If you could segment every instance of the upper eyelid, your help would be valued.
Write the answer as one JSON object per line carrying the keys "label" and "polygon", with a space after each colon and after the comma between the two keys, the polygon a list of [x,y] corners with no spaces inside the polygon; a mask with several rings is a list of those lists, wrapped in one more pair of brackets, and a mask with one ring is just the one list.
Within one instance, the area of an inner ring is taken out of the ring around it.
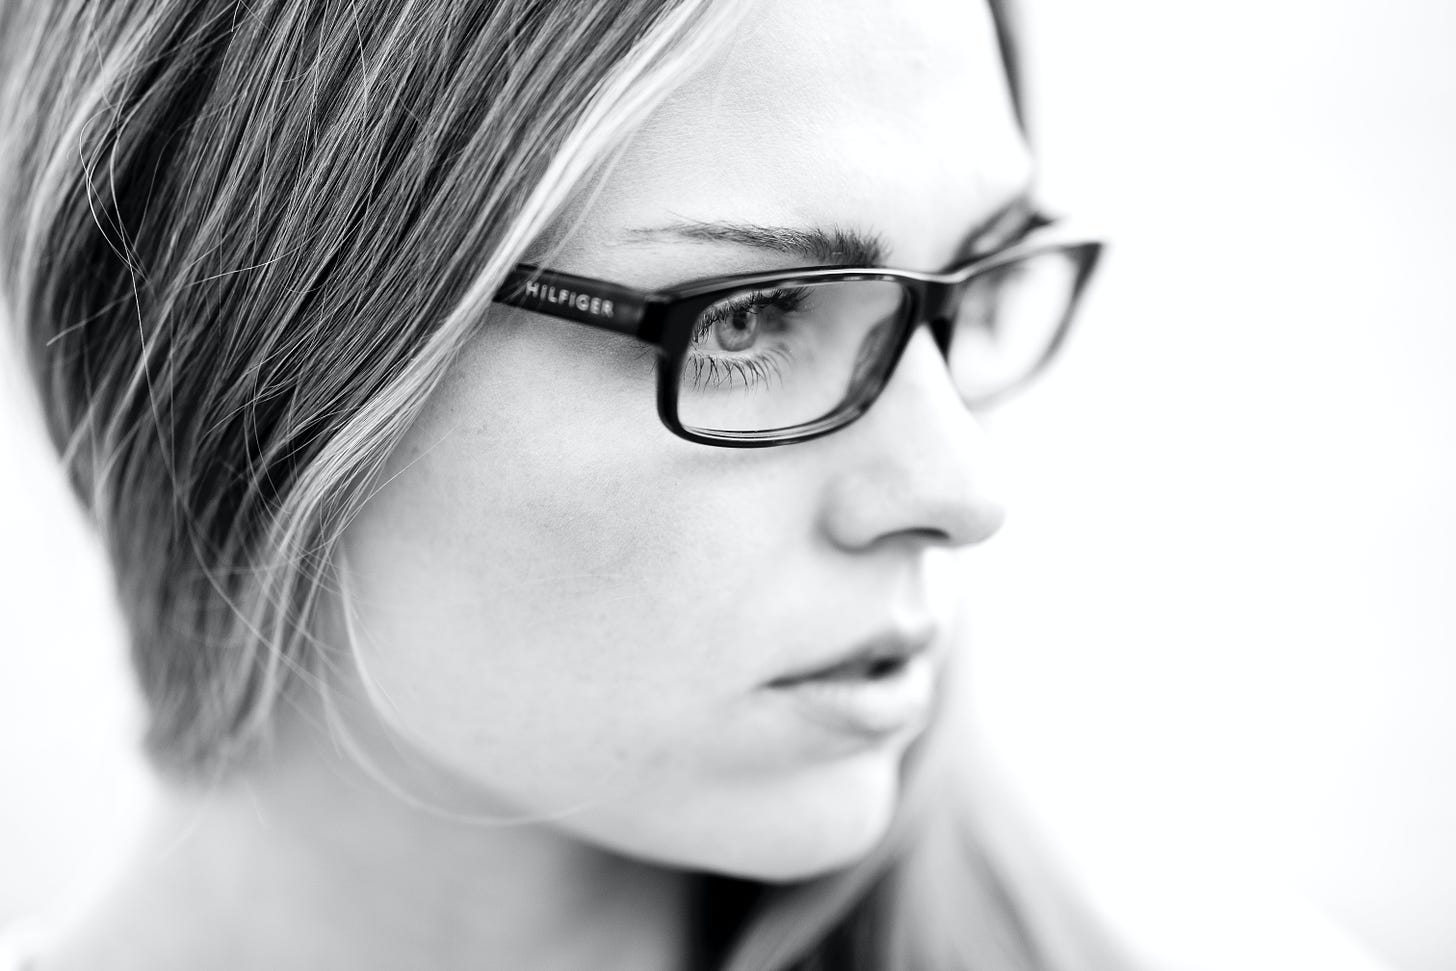
{"label": "upper eyelid", "polygon": [[807,296],[809,288],[798,286],[759,288],[728,296],[704,309],[699,316],[700,321],[716,311],[720,317],[728,304],[742,304],[772,306],[780,302],[796,302]]}

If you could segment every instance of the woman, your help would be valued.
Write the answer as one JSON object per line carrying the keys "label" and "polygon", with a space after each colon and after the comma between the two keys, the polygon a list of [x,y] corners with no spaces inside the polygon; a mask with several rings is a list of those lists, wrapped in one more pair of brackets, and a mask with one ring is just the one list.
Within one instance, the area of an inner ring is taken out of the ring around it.
{"label": "woman", "polygon": [[1093,939],[1052,938],[971,817],[946,731],[958,557],[997,531],[1003,507],[976,410],[1031,378],[1059,343],[1098,247],[1055,238],[1030,201],[1032,166],[1008,79],[1014,45],[1000,7],[934,2],[657,3],[32,0],[4,7],[3,289],[64,463],[109,549],[149,719],[147,749],[168,787],[164,811],[115,891],[31,964],[33,968],[1026,968],[1099,963]]}

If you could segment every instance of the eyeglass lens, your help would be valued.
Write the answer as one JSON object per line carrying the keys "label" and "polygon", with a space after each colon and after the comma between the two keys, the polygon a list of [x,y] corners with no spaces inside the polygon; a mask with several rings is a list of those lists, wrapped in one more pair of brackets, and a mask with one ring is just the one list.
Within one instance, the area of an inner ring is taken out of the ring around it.
{"label": "eyeglass lens", "polygon": [[[766,432],[810,424],[853,406],[882,386],[909,317],[912,296],[899,282],[878,280],[840,280],[738,292],[714,303],[698,316],[680,377],[677,417],[684,427],[703,432]],[[1070,254],[1053,249],[978,274],[964,288],[947,361],[958,390],[969,403],[992,395],[1023,379],[1040,363],[1064,320],[1077,278],[1077,262]]]}
{"label": "eyeglass lens", "polygon": [[959,391],[966,403],[975,404],[1006,391],[1030,376],[1046,357],[1066,321],[1077,287],[1081,266],[1074,252],[1050,249],[984,272],[969,281],[960,301],[948,355],[948,366]]}

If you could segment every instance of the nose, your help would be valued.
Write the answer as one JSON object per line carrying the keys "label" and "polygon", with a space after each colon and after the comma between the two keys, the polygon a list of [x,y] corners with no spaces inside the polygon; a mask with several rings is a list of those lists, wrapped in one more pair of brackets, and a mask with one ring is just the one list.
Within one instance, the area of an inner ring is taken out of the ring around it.
{"label": "nose", "polygon": [[1006,516],[987,433],[959,398],[929,327],[921,327],[913,337],[880,397],[860,420],[826,440],[847,453],[829,487],[822,513],[825,534],[837,545],[850,551],[888,544],[962,546],[985,541],[999,529]]}

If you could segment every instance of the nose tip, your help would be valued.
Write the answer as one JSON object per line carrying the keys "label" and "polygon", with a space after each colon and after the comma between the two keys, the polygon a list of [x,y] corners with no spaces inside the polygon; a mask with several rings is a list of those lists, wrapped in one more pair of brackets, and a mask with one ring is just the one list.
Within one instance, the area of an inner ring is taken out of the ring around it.
{"label": "nose tip", "polygon": [[828,530],[838,544],[847,548],[862,548],[890,541],[956,547],[981,543],[999,531],[1006,517],[999,472],[986,431],[961,400],[950,379],[945,362],[930,333],[915,334],[885,390],[866,415],[842,433],[844,447],[857,450],[834,483],[827,509]]}
{"label": "nose tip", "polygon": [[937,545],[954,546],[976,545],[990,539],[1004,526],[1007,514],[1004,502],[988,493],[980,482],[969,488],[961,488],[958,495],[948,488],[942,501],[934,505],[926,504],[925,518],[937,524],[917,530],[926,540]]}

